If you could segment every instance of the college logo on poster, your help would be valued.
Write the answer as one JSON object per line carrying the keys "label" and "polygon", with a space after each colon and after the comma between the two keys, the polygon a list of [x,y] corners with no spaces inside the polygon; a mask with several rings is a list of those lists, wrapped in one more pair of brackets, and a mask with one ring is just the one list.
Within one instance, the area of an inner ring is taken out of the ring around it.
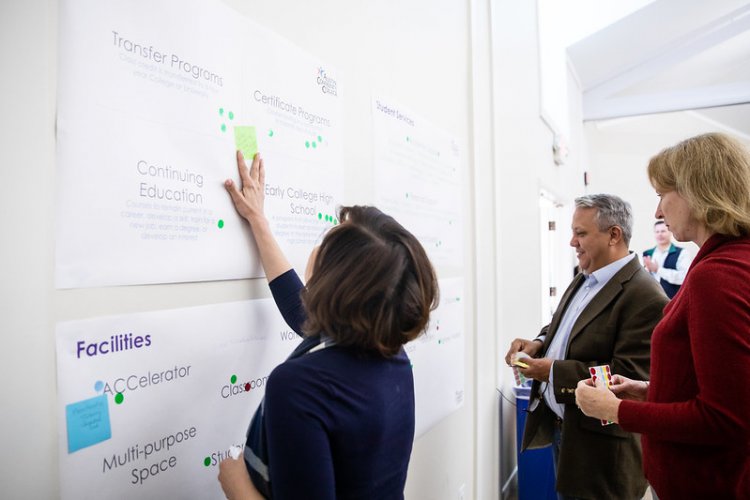
{"label": "college logo on poster", "polygon": [[334,96],[337,96],[337,84],[336,80],[328,75],[323,67],[318,68],[317,84],[321,86],[321,89],[323,93]]}

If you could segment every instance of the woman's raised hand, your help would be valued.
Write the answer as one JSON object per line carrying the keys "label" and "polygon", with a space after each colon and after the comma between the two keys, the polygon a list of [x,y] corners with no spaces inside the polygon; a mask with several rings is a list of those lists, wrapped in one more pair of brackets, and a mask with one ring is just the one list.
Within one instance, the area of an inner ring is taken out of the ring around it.
{"label": "woman's raised hand", "polygon": [[263,160],[259,152],[255,154],[250,168],[248,169],[244,158],[241,152],[237,151],[236,156],[238,170],[242,186],[238,189],[233,180],[227,179],[224,184],[231,197],[237,212],[251,224],[259,219],[264,218],[265,179],[265,172]]}

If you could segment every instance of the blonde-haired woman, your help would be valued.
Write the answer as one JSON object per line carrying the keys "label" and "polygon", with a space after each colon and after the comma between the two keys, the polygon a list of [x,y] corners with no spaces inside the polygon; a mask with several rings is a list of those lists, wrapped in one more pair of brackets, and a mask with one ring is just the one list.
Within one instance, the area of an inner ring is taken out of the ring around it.
{"label": "blonde-haired woman", "polygon": [[679,292],[665,308],[663,318],[653,331],[650,382],[631,380],[615,374],[611,393],[599,383],[593,387],[589,381],[581,381],[576,391],[577,404],[586,415],[612,420],[628,431],[642,433],[644,473],[660,499],[709,498],[750,498],[750,154],[742,144],[724,134],[712,133],[691,138],[664,150],[651,159],[648,168],[649,178],[660,198],[655,217],[663,218],[678,241],[694,241],[700,249]]}

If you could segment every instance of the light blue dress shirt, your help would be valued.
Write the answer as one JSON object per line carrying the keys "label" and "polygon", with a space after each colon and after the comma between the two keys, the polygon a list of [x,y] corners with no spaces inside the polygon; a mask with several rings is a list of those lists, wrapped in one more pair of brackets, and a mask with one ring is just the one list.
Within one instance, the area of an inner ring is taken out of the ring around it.
{"label": "light blue dress shirt", "polygon": [[[611,263],[586,276],[586,280],[579,288],[571,299],[564,313],[555,335],[544,357],[556,360],[564,360],[567,354],[569,337],[576,322],[581,313],[596,295],[607,283],[611,278],[636,256],[633,252],[626,256]],[[564,406],[557,402],[552,388],[554,384],[553,377],[554,360],[549,375],[549,383],[542,382],[540,389],[545,402],[550,409],[562,419],[564,416]]]}

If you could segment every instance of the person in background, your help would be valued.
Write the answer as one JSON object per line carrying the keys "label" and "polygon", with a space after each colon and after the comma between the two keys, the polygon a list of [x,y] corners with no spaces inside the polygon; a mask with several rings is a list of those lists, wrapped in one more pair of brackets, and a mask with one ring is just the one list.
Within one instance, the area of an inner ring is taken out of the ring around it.
{"label": "person in background", "polygon": [[654,225],[654,234],[657,245],[643,252],[644,266],[661,285],[670,300],[676,294],[683,282],[691,263],[691,256],[681,247],[672,244],[672,234],[663,220],[657,220]]}
{"label": "person in background", "polygon": [[649,161],[648,176],[660,199],[655,216],[664,219],[678,241],[692,241],[700,247],[680,291],[664,310],[664,317],[653,331],[651,380],[615,372],[611,391],[599,383],[579,382],[575,399],[585,415],[612,420],[625,430],[642,434],[645,476],[661,500],[718,498],[750,499],[750,152],[740,143],[724,134],[712,133],[688,139],[662,151]]}
{"label": "person in background", "polygon": [[224,183],[239,214],[249,223],[272,294],[286,322],[305,339],[289,358],[269,374],[265,397],[250,428],[243,458],[222,460],[218,479],[227,497],[232,500],[271,497],[278,499],[344,499],[359,498],[402,499],[415,428],[415,407],[412,368],[402,345],[423,333],[438,299],[438,285],[434,270],[420,242],[393,218],[372,207],[356,206],[339,208],[340,224],[331,228],[310,258],[308,282],[304,287],[273,236],[263,211],[265,176],[264,163],[257,153],[249,171],[240,152],[236,155],[241,185],[240,189],[230,179]]}
{"label": "person in background", "polygon": [[608,364],[612,370],[635,377],[647,377],[649,372],[650,339],[653,328],[661,318],[663,306],[669,301],[661,288],[643,268],[636,254],[628,251],[632,231],[632,213],[630,205],[617,196],[600,194],[576,198],[570,245],[575,248],[581,270],[566,290],[550,322],[534,340],[514,339],[504,361],[510,365],[521,351],[532,357],[523,359],[529,368],[518,368],[523,375],[533,380],[522,448],[527,449],[552,445],[556,472],[556,488],[561,498],[611,499],[640,499],[648,488],[642,472],[640,444],[636,436],[615,426],[603,426],[599,420],[584,416],[575,405],[574,392],[579,380],[589,377],[589,367]]}

